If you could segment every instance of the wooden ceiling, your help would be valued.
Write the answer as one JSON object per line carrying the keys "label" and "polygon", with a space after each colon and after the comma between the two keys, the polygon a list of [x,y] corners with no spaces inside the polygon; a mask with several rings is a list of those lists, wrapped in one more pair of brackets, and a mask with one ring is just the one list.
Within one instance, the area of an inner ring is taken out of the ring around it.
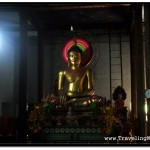
{"label": "wooden ceiling", "polygon": [[112,4],[104,3],[106,4],[96,3],[48,3],[44,4],[37,4],[31,5],[28,7],[30,20],[34,26],[41,30],[48,32],[56,30],[68,30],[72,25],[75,29],[80,30],[82,30],[110,28],[116,29],[120,27],[125,27],[123,28],[129,29],[131,25],[133,18],[133,6],[130,4]]}
{"label": "wooden ceiling", "polygon": [[82,3],[74,3],[72,2],[68,3],[62,2],[64,3],[52,3],[48,2],[50,3],[10,3],[0,4],[0,10],[4,9],[5,10],[11,9],[15,10],[24,11],[31,23],[30,27],[31,31],[33,29],[39,30],[45,32],[57,31],[62,30],[69,30],[71,26],[73,26],[75,30],[81,30],[100,29],[104,29],[108,28],[117,29],[121,27],[123,27],[128,30],[129,30],[133,20],[133,8],[135,4],[133,3],[130,4],[126,3]]}

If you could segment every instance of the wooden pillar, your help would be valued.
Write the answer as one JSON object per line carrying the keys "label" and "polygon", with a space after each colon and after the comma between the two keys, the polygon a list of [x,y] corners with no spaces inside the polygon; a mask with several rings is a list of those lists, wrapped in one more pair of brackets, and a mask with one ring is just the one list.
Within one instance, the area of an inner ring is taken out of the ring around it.
{"label": "wooden pillar", "polygon": [[43,41],[43,35],[41,31],[38,31],[38,101],[42,101],[41,100],[44,96],[44,56]]}
{"label": "wooden pillar", "polygon": [[144,102],[144,90],[145,86],[144,85],[145,81],[144,74],[144,59],[143,44],[142,25],[142,5],[140,4],[135,4],[133,9],[134,13],[134,18],[132,30],[131,35],[131,91],[132,113],[132,117],[134,125],[134,126],[136,129],[136,135],[140,136],[144,136],[145,130],[145,121]]}
{"label": "wooden pillar", "polygon": [[19,57],[20,61],[19,72],[19,110],[18,127],[18,142],[21,143],[26,143],[27,127],[26,111],[27,95],[27,19],[25,14],[22,10],[20,13],[20,50],[19,54],[20,53]]}
{"label": "wooden pillar", "polygon": [[[144,20],[145,30],[145,62],[146,78],[146,88],[150,88],[150,8],[149,4],[144,4],[144,16],[145,20],[144,18],[145,22]],[[150,99],[147,99],[148,111],[148,119],[147,128],[148,126],[147,131],[147,135],[150,135]]]}

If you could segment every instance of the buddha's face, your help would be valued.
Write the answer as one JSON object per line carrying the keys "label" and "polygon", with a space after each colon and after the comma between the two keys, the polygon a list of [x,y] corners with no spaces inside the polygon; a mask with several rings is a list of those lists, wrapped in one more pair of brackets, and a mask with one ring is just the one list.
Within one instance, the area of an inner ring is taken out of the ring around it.
{"label": "buddha's face", "polygon": [[68,57],[70,64],[76,65],[80,65],[81,61],[81,54],[78,52],[71,51],[68,56]]}

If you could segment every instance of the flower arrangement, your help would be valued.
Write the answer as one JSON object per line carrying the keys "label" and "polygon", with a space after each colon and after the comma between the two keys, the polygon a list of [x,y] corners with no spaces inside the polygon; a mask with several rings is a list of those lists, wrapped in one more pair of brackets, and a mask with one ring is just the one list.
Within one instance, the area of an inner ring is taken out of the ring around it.
{"label": "flower arrangement", "polygon": [[[42,99],[40,103],[35,104],[31,111],[29,111],[28,121],[30,128],[28,129],[32,130],[30,131],[35,133],[37,132],[41,129],[47,126],[49,126],[49,122],[51,124],[58,119],[55,115],[54,117],[55,112],[56,112],[59,105],[58,99],[54,97],[53,94],[48,94],[46,98]],[[92,115],[90,120],[88,121],[92,121],[92,119],[98,119],[99,125],[105,126],[105,130],[104,133],[105,135],[109,135],[111,132],[112,126],[115,122],[115,112],[114,108],[108,100],[106,102],[106,98],[105,98],[98,96],[93,96],[90,100],[90,102],[88,98],[86,107],[87,106],[91,112]],[[66,124],[67,123],[63,115],[59,113],[59,117],[63,117],[61,118],[65,120]],[[59,108],[60,113],[62,110],[64,113],[64,110],[62,109],[60,110]],[[63,107],[65,106],[60,106]],[[98,123],[97,124],[98,126]]]}
{"label": "flower arrangement", "polygon": [[115,120],[115,111],[114,107],[110,106],[103,106],[102,109],[103,118],[103,122],[108,126],[112,126],[114,124]]}
{"label": "flower arrangement", "polygon": [[48,94],[46,98],[41,100],[43,108],[45,114],[45,118],[49,118],[52,112],[56,107],[57,103],[57,99],[55,98],[53,94]]}
{"label": "flower arrangement", "polygon": [[34,131],[32,132],[37,133],[41,128],[41,126],[45,118],[44,116],[44,112],[43,107],[41,103],[37,104],[36,103],[33,107],[33,109],[29,112],[28,116],[28,120],[27,120],[30,125],[29,128],[29,130]]}
{"label": "flower arrangement", "polygon": [[29,129],[34,132],[36,133],[39,130],[44,126],[46,120],[47,120],[51,117],[52,113],[55,109],[57,104],[57,100],[53,96],[52,94],[48,94],[46,98],[42,99],[40,103],[35,104],[28,113],[28,120],[27,120],[29,125]]}

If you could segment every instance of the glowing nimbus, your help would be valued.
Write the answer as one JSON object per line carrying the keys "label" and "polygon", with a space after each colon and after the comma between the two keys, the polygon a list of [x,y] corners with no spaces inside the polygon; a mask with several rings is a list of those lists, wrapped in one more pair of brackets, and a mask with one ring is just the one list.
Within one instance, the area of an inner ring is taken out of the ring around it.
{"label": "glowing nimbus", "polygon": [[[89,43],[86,41],[80,38],[78,38],[76,39],[77,45],[78,46],[79,46],[83,53],[83,60],[82,64],[83,66],[87,65],[90,61],[92,57],[93,52],[91,47]],[[63,58],[65,62],[68,62],[68,58],[67,53],[70,48],[74,43],[74,42],[73,38],[72,40],[69,40],[65,45],[63,49]]]}

